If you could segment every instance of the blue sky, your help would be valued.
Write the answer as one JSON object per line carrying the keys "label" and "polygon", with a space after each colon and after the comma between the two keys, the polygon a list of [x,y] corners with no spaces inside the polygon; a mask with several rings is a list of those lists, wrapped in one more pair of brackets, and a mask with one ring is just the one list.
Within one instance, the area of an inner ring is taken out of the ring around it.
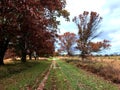
{"label": "blue sky", "polygon": [[70,13],[70,19],[71,21],[69,22],[64,21],[64,19],[60,18],[61,24],[59,27],[60,29],[60,34],[62,34],[66,32],[72,32],[77,34],[78,30],[76,26],[72,21],[73,17],[76,16],[77,16],[82,13],[84,12],[82,11],[95,11],[100,14],[101,18],[102,16],[103,18],[100,29],[98,30],[101,30],[103,32],[100,37],[95,39],[94,41],[99,41],[105,39],[112,41],[110,42],[111,46],[109,50],[102,52],[105,53],[109,54],[114,53],[120,53],[120,0],[66,0],[67,2],[66,8]]}

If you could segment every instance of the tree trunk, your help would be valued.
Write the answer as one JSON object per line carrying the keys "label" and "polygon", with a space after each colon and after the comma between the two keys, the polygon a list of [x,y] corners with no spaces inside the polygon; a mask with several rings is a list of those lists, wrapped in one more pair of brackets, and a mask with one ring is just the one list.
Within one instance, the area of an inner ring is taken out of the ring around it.
{"label": "tree trunk", "polygon": [[4,40],[0,42],[0,65],[4,65],[4,60],[3,62],[5,54],[6,53],[9,42],[9,39],[5,40]]}
{"label": "tree trunk", "polygon": [[3,62],[4,56],[4,55],[0,50],[0,65],[4,65],[4,60]]}
{"label": "tree trunk", "polygon": [[73,55],[69,52],[68,51],[68,56],[72,56]]}
{"label": "tree trunk", "polygon": [[26,57],[27,53],[25,41],[22,37],[21,41],[20,46],[21,44],[21,56],[22,54],[21,58],[21,62],[24,62],[22,63],[26,62]]}
{"label": "tree trunk", "polygon": [[35,60],[37,59],[36,55],[35,58],[34,56]]}
{"label": "tree trunk", "polygon": [[81,57],[82,61],[85,61],[86,56],[84,52],[81,52]]}
{"label": "tree trunk", "polygon": [[22,53],[21,62],[26,62],[26,50],[23,50]]}
{"label": "tree trunk", "polygon": [[82,61],[85,61],[85,55],[81,55]]}

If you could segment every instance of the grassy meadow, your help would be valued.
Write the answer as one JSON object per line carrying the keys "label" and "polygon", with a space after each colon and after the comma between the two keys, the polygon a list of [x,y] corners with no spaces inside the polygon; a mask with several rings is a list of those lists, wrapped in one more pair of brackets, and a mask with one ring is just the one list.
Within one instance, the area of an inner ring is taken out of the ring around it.
{"label": "grassy meadow", "polygon": [[75,65],[79,68],[81,68],[85,70],[89,71],[93,73],[103,77],[105,79],[112,81],[114,83],[115,83],[119,85],[120,83],[120,56],[102,56],[98,57],[92,57],[91,59],[91,56],[89,60],[89,57],[86,61],[82,61],[81,58],[77,57],[65,58],[64,59],[66,62],[71,63]]}
{"label": "grassy meadow", "polygon": [[[81,60],[79,57],[56,57],[51,57],[47,59],[37,60],[32,60],[28,61],[25,63],[20,63],[20,61],[14,61],[8,62],[8,60],[4,66],[0,66],[0,75],[0,89],[3,90],[33,90],[37,89],[41,82],[45,76],[49,69],[51,64],[52,64],[52,68],[49,73],[47,81],[45,83],[44,90],[119,90],[119,88],[117,84],[119,84],[119,79],[120,71],[119,73],[120,68],[119,63],[119,57],[95,57],[90,60],[82,61]],[[55,62],[53,65],[53,61]]]}
{"label": "grassy meadow", "polygon": [[24,90],[28,88],[31,88],[33,90],[36,88],[43,78],[47,70],[48,70],[51,63],[51,61],[29,61],[24,64],[19,62],[15,63],[7,64],[4,66],[0,66],[0,72],[3,72],[1,73],[0,74],[0,89],[3,90]]}
{"label": "grassy meadow", "polygon": [[64,62],[66,61],[60,60],[56,60],[56,68],[54,68],[52,69],[47,81],[45,86],[45,90],[119,90],[117,86],[110,82],[105,80],[104,79],[85,71],[82,69],[78,68],[74,65]]}

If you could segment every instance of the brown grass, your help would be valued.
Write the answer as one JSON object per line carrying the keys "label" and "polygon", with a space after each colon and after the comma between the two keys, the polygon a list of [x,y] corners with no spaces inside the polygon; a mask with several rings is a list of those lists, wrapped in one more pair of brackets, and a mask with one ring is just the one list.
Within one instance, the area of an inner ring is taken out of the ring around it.
{"label": "brown grass", "polygon": [[81,61],[80,58],[75,59],[77,58],[73,57],[75,58],[69,58],[65,59],[68,60],[66,61],[70,63],[71,62],[76,65],[76,66],[84,69],[91,72],[101,76],[108,80],[109,80],[115,83],[120,84],[120,56],[109,56],[107,57],[92,57],[92,59],[90,60],[85,61]]}

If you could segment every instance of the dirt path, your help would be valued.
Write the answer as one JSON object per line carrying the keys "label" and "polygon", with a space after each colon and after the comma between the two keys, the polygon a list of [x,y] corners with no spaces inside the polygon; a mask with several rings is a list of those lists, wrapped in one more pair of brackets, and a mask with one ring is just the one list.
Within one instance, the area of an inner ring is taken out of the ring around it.
{"label": "dirt path", "polygon": [[50,67],[47,73],[40,84],[39,85],[37,89],[35,90],[43,90],[45,86],[45,84],[47,80],[50,73],[51,69],[56,67],[56,63],[55,60],[53,60],[51,65],[50,66]]}

